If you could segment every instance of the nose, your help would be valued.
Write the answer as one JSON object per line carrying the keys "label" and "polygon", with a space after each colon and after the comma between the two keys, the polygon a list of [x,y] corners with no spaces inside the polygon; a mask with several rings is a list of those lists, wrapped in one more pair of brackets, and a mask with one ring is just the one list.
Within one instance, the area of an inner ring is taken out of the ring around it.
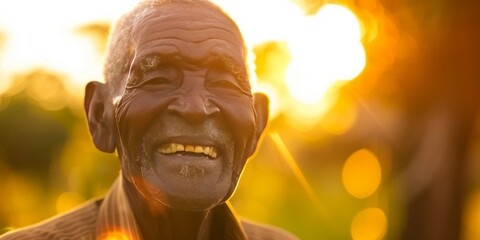
{"label": "nose", "polygon": [[191,91],[179,97],[174,101],[169,104],[167,108],[170,112],[177,114],[182,117],[187,121],[193,123],[198,123],[204,121],[206,118],[214,116],[220,112],[219,108],[206,97],[202,94],[197,91]]}

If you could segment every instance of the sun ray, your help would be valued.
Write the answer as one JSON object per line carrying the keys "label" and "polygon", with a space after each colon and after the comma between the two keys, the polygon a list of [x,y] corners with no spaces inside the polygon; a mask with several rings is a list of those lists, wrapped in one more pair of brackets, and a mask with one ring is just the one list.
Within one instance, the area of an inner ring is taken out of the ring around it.
{"label": "sun ray", "polygon": [[292,171],[302,187],[305,191],[310,199],[321,215],[323,217],[327,218],[327,213],[326,209],[320,201],[316,194],[301,170],[296,161],[293,157],[285,144],[280,136],[277,132],[270,133],[270,137],[279,151],[282,156]]}

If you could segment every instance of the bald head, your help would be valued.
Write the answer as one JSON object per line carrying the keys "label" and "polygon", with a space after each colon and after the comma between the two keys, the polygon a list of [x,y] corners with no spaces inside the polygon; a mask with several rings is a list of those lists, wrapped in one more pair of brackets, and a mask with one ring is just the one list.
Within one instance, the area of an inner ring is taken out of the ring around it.
{"label": "bald head", "polygon": [[146,0],[140,2],[137,6],[127,13],[122,16],[115,24],[110,34],[107,49],[107,54],[104,69],[104,78],[112,96],[113,97],[122,95],[130,70],[136,54],[134,43],[134,33],[139,31],[135,29],[141,29],[140,25],[148,23],[143,21],[150,13],[156,9],[162,8],[168,5],[180,5],[178,9],[190,7],[199,8],[204,8],[212,10],[221,14],[231,27],[230,31],[234,32],[241,38],[241,48],[245,58],[246,51],[241,34],[235,22],[216,5],[206,0]]}

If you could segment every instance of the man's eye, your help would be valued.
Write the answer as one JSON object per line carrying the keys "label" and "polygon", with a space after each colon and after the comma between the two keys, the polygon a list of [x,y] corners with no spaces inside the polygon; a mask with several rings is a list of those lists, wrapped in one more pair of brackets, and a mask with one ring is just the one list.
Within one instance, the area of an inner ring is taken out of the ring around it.
{"label": "man's eye", "polygon": [[153,70],[148,71],[143,74],[142,81],[142,86],[147,87],[157,87],[161,86],[165,87],[172,86],[177,86],[181,81],[181,74],[179,70],[175,67],[168,65],[162,65]]}
{"label": "man's eye", "polygon": [[211,84],[213,87],[226,89],[233,90],[241,90],[240,87],[228,80],[216,80]]}
{"label": "man's eye", "polygon": [[166,85],[171,84],[171,80],[167,78],[163,77],[154,77],[156,78],[147,79],[144,83],[143,85]]}
{"label": "man's eye", "polygon": [[211,88],[212,90],[214,89],[226,91],[231,92],[229,93],[236,92],[243,92],[242,88],[239,85],[234,75],[227,71],[223,69],[218,69],[214,68],[208,71],[206,78],[207,82],[207,87]]}

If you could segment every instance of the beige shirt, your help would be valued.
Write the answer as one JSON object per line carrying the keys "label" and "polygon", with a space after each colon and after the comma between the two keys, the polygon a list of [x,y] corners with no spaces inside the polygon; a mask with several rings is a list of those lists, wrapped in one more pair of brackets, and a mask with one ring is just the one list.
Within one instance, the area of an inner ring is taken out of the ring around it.
{"label": "beige shirt", "polygon": [[[34,225],[9,232],[4,235],[0,236],[0,240],[24,240],[31,240],[42,239],[55,240],[78,239],[85,240],[104,239],[141,240],[142,237],[122,186],[122,179],[120,176],[115,182],[104,199],[90,201],[75,209],[63,214],[56,216]],[[237,217],[229,203],[225,203],[215,207],[215,211],[219,211],[222,218],[216,222],[221,222],[224,226],[224,239],[250,239],[254,240],[258,239],[263,240],[272,239],[297,239],[295,236],[281,229],[270,226],[262,225],[242,220]]]}

